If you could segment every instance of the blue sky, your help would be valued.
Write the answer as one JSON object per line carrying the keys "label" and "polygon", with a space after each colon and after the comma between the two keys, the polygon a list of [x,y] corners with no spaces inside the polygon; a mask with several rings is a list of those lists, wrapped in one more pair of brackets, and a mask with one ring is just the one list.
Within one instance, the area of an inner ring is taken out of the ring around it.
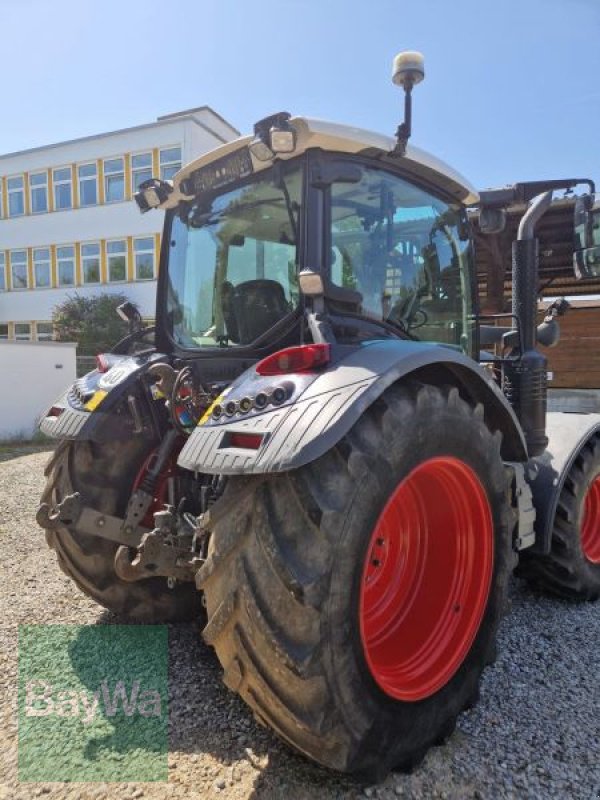
{"label": "blue sky", "polygon": [[420,49],[425,55],[427,80],[415,90],[413,142],[453,164],[479,187],[545,177],[590,176],[600,181],[600,0],[372,0],[363,3],[356,0],[144,0],[0,0],[3,76],[1,84],[0,153],[147,122],[163,114],[207,103],[245,132],[256,119],[283,109],[393,133],[401,115],[402,92],[390,83],[392,57],[401,49]]}

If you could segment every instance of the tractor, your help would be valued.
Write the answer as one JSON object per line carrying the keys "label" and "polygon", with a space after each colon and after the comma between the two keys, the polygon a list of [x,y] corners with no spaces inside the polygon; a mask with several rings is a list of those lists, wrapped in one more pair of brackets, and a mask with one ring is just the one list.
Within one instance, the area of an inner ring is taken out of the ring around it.
{"label": "tractor", "polygon": [[[425,77],[422,55],[406,51],[394,59],[393,82],[404,89],[404,119],[393,137],[280,112],[256,122],[253,134],[226,144],[184,166],[172,181],[149,179],[134,198],[142,212],[165,211],[154,327],[145,329],[131,304],[120,308],[132,332],[110,352],[97,355],[97,368],[68,388],[41,419],[41,431],[59,441],[46,469],[47,484],[37,516],[60,565],[82,591],[116,614],[151,623],[197,620],[222,665],[224,683],[248,704],[257,718],[304,755],[331,769],[372,777],[416,765],[430,746],[446,741],[462,711],[476,703],[481,673],[494,658],[497,629],[506,606],[506,586],[514,569],[541,589],[583,601],[600,596],[600,415],[547,413],[547,361],[542,349],[556,344],[567,301],[557,298],[539,321],[540,247],[535,228],[546,213],[567,214],[573,279],[593,280],[598,267],[593,182],[576,178],[520,183],[479,193],[454,169],[410,144],[413,88]],[[502,270],[494,282],[503,294],[508,262],[511,306],[480,310],[478,255],[492,241]]]}

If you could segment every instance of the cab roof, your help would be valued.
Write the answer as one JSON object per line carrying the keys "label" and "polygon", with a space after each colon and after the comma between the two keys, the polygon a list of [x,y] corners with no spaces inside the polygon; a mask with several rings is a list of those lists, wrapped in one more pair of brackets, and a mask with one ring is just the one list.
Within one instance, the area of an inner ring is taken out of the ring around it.
{"label": "cab roof", "polygon": [[[279,154],[277,158],[286,159],[296,157],[311,148],[318,148],[331,152],[350,154],[360,154],[374,158],[385,164],[399,166],[409,175],[420,178],[444,191],[465,205],[475,205],[479,199],[477,191],[470,182],[450,166],[423,150],[409,144],[404,156],[389,156],[396,143],[392,137],[355,127],[304,117],[292,117],[289,121],[297,132],[297,144],[293,153]],[[206,153],[183,167],[174,177],[174,191],[163,207],[170,207],[186,196],[180,192],[180,183],[196,170],[249,145],[255,137],[248,135],[237,139]],[[272,161],[262,162],[251,156],[255,174],[271,166]]]}

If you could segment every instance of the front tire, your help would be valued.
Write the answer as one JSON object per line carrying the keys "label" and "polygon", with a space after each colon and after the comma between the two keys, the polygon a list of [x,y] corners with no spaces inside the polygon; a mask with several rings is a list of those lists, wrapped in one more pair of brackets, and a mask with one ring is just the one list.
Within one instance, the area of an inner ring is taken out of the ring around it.
{"label": "front tire", "polygon": [[[119,545],[108,540],[86,534],[73,527],[62,526],[55,530],[46,530],[47,543],[56,553],[59,565],[83,592],[108,610],[136,621],[151,623],[185,621],[197,618],[200,613],[200,598],[193,583],[179,583],[172,589],[168,589],[166,578],[158,577],[135,582],[122,581],[115,573],[114,558]],[[136,476],[148,455],[147,443],[125,440],[101,444],[85,441],[61,442],[51,457],[46,468],[47,483],[41,501],[55,506],[67,495],[80,491],[84,503],[107,514],[123,516]]]}
{"label": "front tire", "polygon": [[[500,454],[500,434],[492,434],[484,423],[481,406],[474,410],[459,397],[456,388],[446,392],[431,386],[413,383],[388,389],[335,448],[313,463],[289,473],[255,479],[255,492],[243,491],[234,503],[237,480],[229,481],[233,512],[214,530],[208,560],[197,575],[197,584],[205,593],[209,619],[203,637],[214,646],[224,669],[224,682],[250,705],[257,716],[297,749],[327,767],[377,777],[394,768],[409,768],[419,761],[430,746],[451,734],[458,714],[477,700],[480,672],[493,659],[496,631],[504,606],[506,585],[514,560],[507,478]],[[388,571],[387,582],[372,576]]]}

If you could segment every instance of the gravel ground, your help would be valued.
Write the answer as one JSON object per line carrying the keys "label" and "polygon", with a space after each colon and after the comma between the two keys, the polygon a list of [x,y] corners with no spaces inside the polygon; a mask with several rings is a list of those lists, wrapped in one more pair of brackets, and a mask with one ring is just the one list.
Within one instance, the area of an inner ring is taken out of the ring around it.
{"label": "gravel ground", "polygon": [[389,798],[577,798],[588,800],[600,797],[600,648],[600,605],[578,605],[537,596],[519,581],[511,588],[512,610],[501,628],[498,661],[484,673],[481,703],[461,717],[456,731],[445,746],[431,750],[422,765],[410,775],[392,774],[378,787],[367,787],[323,770],[297,756],[268,731],[258,726],[249,711],[220,681],[220,668],[212,652],[202,644],[197,626],[185,625],[170,627],[169,783],[18,784],[17,773],[16,679],[17,675],[17,626],[21,623],[107,624],[123,622],[85,598],[59,570],[34,519],[48,452],[0,451],[0,614],[0,799],[28,800],[32,797],[108,800],[115,798],[284,798],[288,800],[372,797]]}

